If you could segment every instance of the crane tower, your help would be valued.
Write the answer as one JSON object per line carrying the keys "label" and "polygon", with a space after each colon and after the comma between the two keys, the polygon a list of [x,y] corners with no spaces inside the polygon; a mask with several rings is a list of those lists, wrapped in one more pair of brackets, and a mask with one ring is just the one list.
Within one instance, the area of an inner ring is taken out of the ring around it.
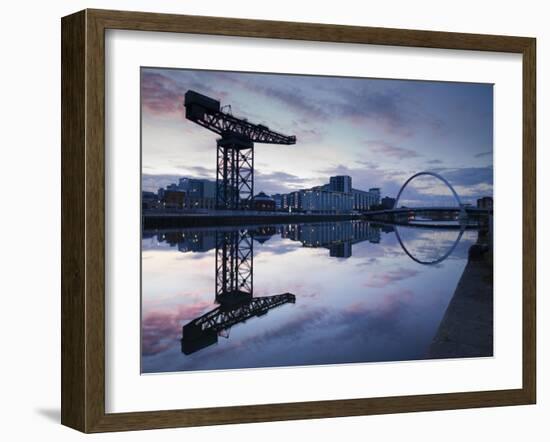
{"label": "crane tower", "polygon": [[186,114],[186,118],[219,135],[217,142],[216,187],[216,208],[221,209],[238,209],[249,208],[254,194],[254,143],[289,145],[296,144],[296,137],[284,135],[271,130],[266,125],[249,123],[246,119],[234,117],[230,111],[224,111],[220,106],[219,101],[191,90],[188,90],[185,95],[184,105]]}

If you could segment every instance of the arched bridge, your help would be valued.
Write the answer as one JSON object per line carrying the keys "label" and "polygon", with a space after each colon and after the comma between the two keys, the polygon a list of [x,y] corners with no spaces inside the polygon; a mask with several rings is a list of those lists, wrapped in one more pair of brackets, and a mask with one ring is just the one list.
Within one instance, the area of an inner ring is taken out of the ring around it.
{"label": "arched bridge", "polygon": [[[435,172],[427,171],[423,171],[414,174],[403,183],[396,197],[393,208],[366,212],[368,216],[386,218],[397,218],[410,215],[437,213],[442,214],[458,214],[458,219],[465,220],[470,216],[483,215],[493,211],[490,209],[483,209],[463,204],[459,196],[449,181],[439,174]],[[409,183],[420,176],[430,176],[435,178],[442,182],[451,192],[456,202],[456,206],[438,206],[416,207],[400,207],[400,200],[402,195]]]}
{"label": "arched bridge", "polygon": [[444,183],[449,189],[452,193],[457,203],[459,208],[463,207],[460,199],[458,195],[450,183],[443,177],[437,173],[428,171],[423,171],[425,172],[420,172],[413,175],[405,181],[398,193],[395,201],[393,209],[398,209],[399,205],[399,201],[401,196],[403,192],[406,188],[409,183],[418,177],[423,176],[431,176],[436,178]]}

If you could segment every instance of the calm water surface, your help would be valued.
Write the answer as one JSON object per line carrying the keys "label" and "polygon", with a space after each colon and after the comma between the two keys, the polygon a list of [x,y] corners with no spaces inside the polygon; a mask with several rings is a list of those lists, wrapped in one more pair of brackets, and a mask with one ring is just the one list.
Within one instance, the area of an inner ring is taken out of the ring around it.
{"label": "calm water surface", "polygon": [[[287,225],[175,229],[144,232],[142,243],[142,373],[327,364],[424,359],[466,264],[469,247],[476,242],[478,234],[474,229],[465,231],[458,242],[459,231],[398,227],[398,236],[392,226],[380,226],[361,221]],[[435,263],[427,266],[416,261]]]}

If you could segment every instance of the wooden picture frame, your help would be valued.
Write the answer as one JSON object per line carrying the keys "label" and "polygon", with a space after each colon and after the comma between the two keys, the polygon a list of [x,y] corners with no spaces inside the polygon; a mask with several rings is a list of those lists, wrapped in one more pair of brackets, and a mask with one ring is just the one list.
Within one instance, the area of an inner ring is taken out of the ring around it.
{"label": "wooden picture frame", "polygon": [[[536,312],[535,301],[536,279],[536,95],[536,40],[532,38],[302,23],[99,10],[85,10],[62,18],[62,307],[62,424],[84,432],[98,432],[331,417],[527,404],[536,403]],[[290,403],[109,414],[105,412],[105,84],[105,29],[152,31],[315,41],[516,53],[522,55],[523,73],[523,386],[517,389]]]}

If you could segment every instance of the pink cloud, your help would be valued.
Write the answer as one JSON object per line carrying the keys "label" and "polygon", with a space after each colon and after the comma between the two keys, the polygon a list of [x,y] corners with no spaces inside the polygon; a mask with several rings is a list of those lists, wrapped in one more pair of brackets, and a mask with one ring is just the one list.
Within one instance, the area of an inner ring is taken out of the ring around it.
{"label": "pink cloud", "polygon": [[212,302],[200,301],[196,301],[195,303],[175,306],[170,309],[166,308],[150,310],[145,313],[142,319],[142,355],[149,356],[162,352],[172,345],[174,340],[179,339],[181,332],[181,327],[187,322],[203,314],[208,308],[212,306]]}
{"label": "pink cloud", "polygon": [[150,112],[157,115],[172,114],[183,114],[183,109],[184,91],[179,87],[175,81],[159,73],[153,73],[143,72],[141,79],[141,97],[143,107]]}

